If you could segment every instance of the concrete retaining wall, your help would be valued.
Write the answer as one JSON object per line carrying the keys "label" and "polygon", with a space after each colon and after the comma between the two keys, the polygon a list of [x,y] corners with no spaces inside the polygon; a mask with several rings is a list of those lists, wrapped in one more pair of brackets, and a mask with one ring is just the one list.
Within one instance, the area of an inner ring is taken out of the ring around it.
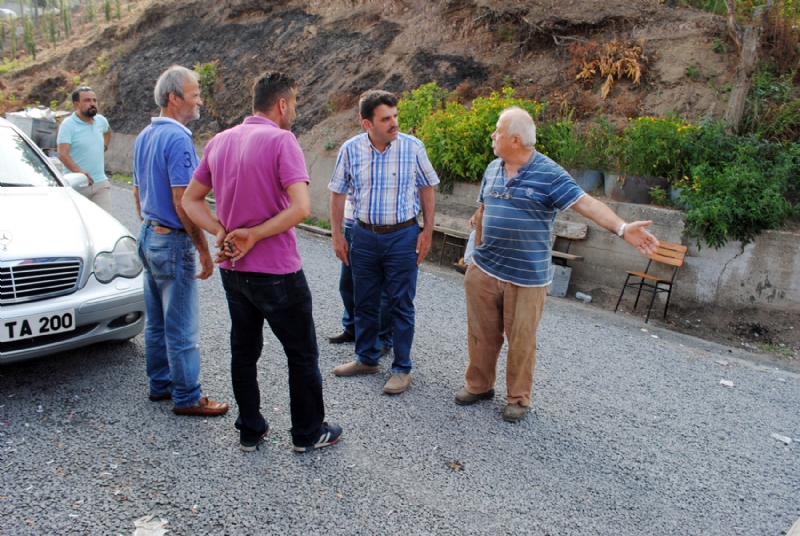
{"label": "concrete retaining wall", "polygon": [[[636,205],[608,201],[608,205],[626,221],[653,220],[652,230],[659,239],[690,245],[687,260],[678,273],[672,301],[683,306],[711,306],[723,309],[740,309],[744,307],[757,307],[764,310],[800,312],[800,253],[800,234],[786,231],[768,231],[744,248],[737,242],[731,242],[721,249],[697,248],[693,241],[689,242],[682,237],[685,224],[682,212],[645,205]],[[580,291],[590,293],[600,291],[614,295],[618,294],[625,279],[625,270],[644,270],[647,261],[637,251],[615,235],[587,220],[575,211],[569,210],[559,215],[562,219],[589,224],[587,240],[573,242],[569,252],[585,257],[585,261],[571,263],[573,270],[568,293]],[[478,184],[456,184],[451,194],[437,194],[436,225],[469,232],[468,219],[477,208]],[[335,158],[307,154],[306,159],[311,179],[312,216],[327,220],[329,194],[327,186],[335,165]],[[115,133],[106,156],[107,171],[132,174],[132,147],[135,136]],[[438,261],[442,235],[434,236],[433,247],[429,259]],[[445,258],[448,263],[454,262],[454,248],[447,248]]]}

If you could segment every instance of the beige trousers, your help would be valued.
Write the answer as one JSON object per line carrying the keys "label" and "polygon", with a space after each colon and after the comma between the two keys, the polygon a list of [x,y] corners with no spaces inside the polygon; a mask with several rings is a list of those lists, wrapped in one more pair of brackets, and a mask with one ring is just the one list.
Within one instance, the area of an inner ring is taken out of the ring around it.
{"label": "beige trousers", "polygon": [[464,279],[468,322],[468,340],[469,362],[466,372],[466,389],[473,394],[482,394],[495,387],[497,362],[504,340],[504,333],[508,340],[508,347],[506,372],[507,400],[509,404],[517,404],[526,407],[530,404],[536,358],[536,333],[543,311],[547,287],[523,287],[505,282],[488,275],[471,262]]}
{"label": "beige trousers", "polygon": [[110,214],[112,214],[111,188],[109,179],[98,183],[95,183],[79,191],[82,195],[96,204]]}

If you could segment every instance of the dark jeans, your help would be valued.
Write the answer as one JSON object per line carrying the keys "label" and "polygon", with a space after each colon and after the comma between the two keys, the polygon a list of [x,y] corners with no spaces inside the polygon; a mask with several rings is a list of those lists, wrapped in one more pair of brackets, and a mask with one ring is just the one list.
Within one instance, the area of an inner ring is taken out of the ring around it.
{"label": "dark jeans", "polygon": [[312,312],[312,297],[303,271],[282,275],[234,271],[221,269],[222,282],[225,290],[232,322],[231,335],[231,365],[232,385],[239,412],[235,425],[243,442],[258,439],[267,430],[268,425],[260,410],[260,394],[257,375],[257,364],[263,348],[263,325],[265,318],[287,355],[293,442],[298,446],[316,442],[321,435],[324,410],[321,375],[318,364],[319,355]]}
{"label": "dark jeans", "polygon": [[355,316],[356,338],[355,351],[361,364],[372,366],[378,366],[381,354],[379,343],[381,293],[388,295],[394,346],[394,359],[392,365],[392,373],[410,373],[412,368],[410,352],[414,334],[415,311],[413,301],[415,296],[418,270],[416,248],[420,227],[414,225],[386,234],[376,234],[356,224],[353,228],[352,246],[350,256],[355,285]]}
{"label": "dark jeans", "polygon": [[[339,285],[339,289],[344,308],[342,319],[342,324],[345,331],[355,337],[355,321],[354,284],[352,270],[351,266],[342,262]],[[388,295],[382,291],[380,312],[381,316],[381,324],[379,336],[381,348],[391,350],[393,347],[391,319],[389,312]],[[350,249],[352,245],[352,226],[346,226],[344,230],[344,236]]]}

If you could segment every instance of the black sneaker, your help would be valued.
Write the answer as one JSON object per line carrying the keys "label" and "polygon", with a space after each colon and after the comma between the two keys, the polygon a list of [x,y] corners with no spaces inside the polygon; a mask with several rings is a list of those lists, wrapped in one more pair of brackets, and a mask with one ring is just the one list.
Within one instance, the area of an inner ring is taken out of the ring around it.
{"label": "black sneaker", "polygon": [[342,432],[342,428],[337,425],[330,425],[325,422],[322,424],[323,431],[319,439],[316,443],[301,446],[297,445],[293,445],[293,450],[297,452],[306,452],[326,447],[337,443]]}
{"label": "black sneaker", "polygon": [[259,438],[252,440],[247,441],[243,440],[240,440],[240,450],[247,452],[251,452],[256,450],[268,433],[269,429],[268,427]]}

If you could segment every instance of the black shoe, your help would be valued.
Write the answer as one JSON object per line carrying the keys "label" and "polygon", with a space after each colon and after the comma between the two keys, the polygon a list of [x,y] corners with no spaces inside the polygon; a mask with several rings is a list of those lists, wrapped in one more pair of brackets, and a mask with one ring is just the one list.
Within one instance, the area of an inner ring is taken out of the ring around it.
{"label": "black shoe", "polygon": [[333,336],[329,336],[328,339],[330,343],[337,344],[355,342],[355,336],[347,331],[343,331],[343,332],[337,335]]}
{"label": "black shoe", "polygon": [[319,440],[312,444],[302,445],[293,445],[293,450],[297,452],[305,452],[326,447],[337,443],[342,432],[342,428],[337,425],[330,425],[324,421],[322,428],[323,430]]}
{"label": "black shoe", "polygon": [[268,434],[269,428],[266,429],[261,436],[254,440],[240,440],[240,448],[242,451],[249,452],[255,451],[265,438]]}

